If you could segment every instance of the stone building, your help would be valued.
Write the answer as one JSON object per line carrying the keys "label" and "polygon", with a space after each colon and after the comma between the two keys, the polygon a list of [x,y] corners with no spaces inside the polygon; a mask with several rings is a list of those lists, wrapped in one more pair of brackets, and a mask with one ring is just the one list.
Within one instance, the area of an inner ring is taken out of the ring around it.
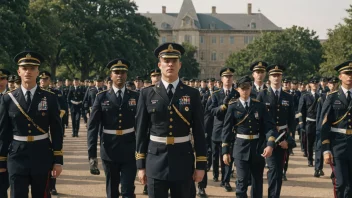
{"label": "stone building", "polygon": [[195,8],[191,0],[184,0],[179,13],[168,13],[166,6],[162,6],[162,13],[143,13],[143,15],[150,18],[155,24],[159,31],[160,38],[159,39],[160,44],[166,42],[174,42],[179,43],[188,42],[197,47],[198,51],[195,57],[200,64],[200,73],[199,78],[217,77],[221,68],[230,54],[244,48],[250,43],[258,37],[265,31],[281,31],[282,29],[277,26],[261,13],[252,13],[252,4],[248,3],[247,13],[217,13],[215,5],[211,9],[211,13],[197,13]]}

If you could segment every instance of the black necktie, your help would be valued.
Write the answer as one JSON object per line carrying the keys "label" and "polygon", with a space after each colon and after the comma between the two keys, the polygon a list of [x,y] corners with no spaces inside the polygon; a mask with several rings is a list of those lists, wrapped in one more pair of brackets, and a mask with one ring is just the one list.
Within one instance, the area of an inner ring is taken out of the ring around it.
{"label": "black necktie", "polygon": [[32,92],[28,91],[26,93],[26,101],[27,107],[29,107],[31,103],[31,93]]}
{"label": "black necktie", "polygon": [[173,85],[171,84],[169,84],[167,89],[167,93],[169,100],[171,100],[173,96],[173,92],[172,91]]}
{"label": "black necktie", "polygon": [[348,105],[351,101],[351,94],[350,96],[351,92],[349,91],[347,91],[347,99]]}
{"label": "black necktie", "polygon": [[245,102],[245,108],[248,113],[249,108],[248,103],[249,102]]}
{"label": "black necktie", "polygon": [[258,93],[261,89],[261,87],[258,87]]}
{"label": "black necktie", "polygon": [[122,100],[122,94],[121,96],[122,91],[120,90],[118,90],[118,94],[117,101],[118,105],[121,106]]}
{"label": "black necktie", "polygon": [[275,92],[275,102],[277,103],[279,100],[279,91],[277,89]]}

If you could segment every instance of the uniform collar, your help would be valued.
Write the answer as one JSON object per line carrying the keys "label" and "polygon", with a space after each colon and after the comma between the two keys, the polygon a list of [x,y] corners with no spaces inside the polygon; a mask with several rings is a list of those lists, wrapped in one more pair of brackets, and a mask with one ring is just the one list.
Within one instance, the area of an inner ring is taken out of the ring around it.
{"label": "uniform collar", "polygon": [[122,97],[123,96],[126,88],[125,87],[124,85],[123,88],[120,89],[116,87],[113,85],[112,87],[113,89],[115,94],[117,94],[118,90],[121,90]]}
{"label": "uniform collar", "polygon": [[166,82],[165,80],[161,79],[161,81],[167,91],[167,89],[169,84],[172,84],[173,86],[173,87],[172,91],[175,92],[174,90],[175,90],[179,82],[179,77],[177,80],[171,83]]}
{"label": "uniform collar", "polygon": [[245,106],[246,101],[248,104],[248,108],[250,105],[250,97],[245,101],[241,99],[243,98],[239,98],[239,100],[243,106],[244,108]]}
{"label": "uniform collar", "polygon": [[21,84],[21,89],[23,93],[24,96],[26,96],[27,91],[30,91],[32,97],[33,95],[34,97],[34,94],[37,88],[37,85],[33,88],[30,90],[25,89]]}

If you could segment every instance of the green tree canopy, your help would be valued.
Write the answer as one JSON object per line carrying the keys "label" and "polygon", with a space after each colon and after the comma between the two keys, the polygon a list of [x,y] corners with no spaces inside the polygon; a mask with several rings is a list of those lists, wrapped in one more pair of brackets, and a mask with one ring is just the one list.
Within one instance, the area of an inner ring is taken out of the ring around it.
{"label": "green tree canopy", "polygon": [[182,77],[192,78],[196,78],[198,75],[200,71],[199,64],[195,58],[194,59],[196,52],[197,54],[197,47],[196,47],[192,45],[187,42],[186,42],[182,44],[185,49],[185,53],[184,54],[181,58],[182,66],[179,75]]}
{"label": "green tree canopy", "polygon": [[264,32],[261,37],[257,38],[254,42],[250,44],[244,49],[232,54],[226,62],[227,66],[235,68],[235,75],[240,76],[250,74],[249,65],[253,62],[259,60],[265,61],[271,64],[282,64],[286,66],[286,70],[285,75],[296,76],[302,78],[308,77],[314,74],[318,71],[320,63],[322,62],[322,47],[315,32],[301,27],[294,26],[279,32]]}
{"label": "green tree canopy", "polygon": [[328,29],[328,37],[327,41],[323,43],[324,54],[323,57],[325,60],[320,69],[320,73],[327,75],[335,75],[334,66],[335,66],[345,61],[352,59],[352,33],[351,35],[352,29],[352,5],[350,5],[350,8],[346,10],[349,16],[344,19],[345,24],[340,24],[336,25],[335,29]]}

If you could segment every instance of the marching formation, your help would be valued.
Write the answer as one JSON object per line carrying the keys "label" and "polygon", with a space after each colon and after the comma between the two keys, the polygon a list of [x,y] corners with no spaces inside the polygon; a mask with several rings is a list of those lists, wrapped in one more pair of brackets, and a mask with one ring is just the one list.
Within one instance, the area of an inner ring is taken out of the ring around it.
{"label": "marching formation", "polygon": [[299,136],[302,154],[307,158],[307,167],[312,167],[312,177],[324,176],[323,163],[331,165],[335,197],[342,198],[352,197],[352,156],[352,118],[351,114],[352,72],[352,61],[348,61],[335,67],[339,77],[322,78],[312,77],[308,82],[284,76],[286,67],[280,64],[269,64],[264,61],[257,61],[248,66],[253,78],[244,76],[234,79],[235,68],[224,67],[212,78],[202,80],[179,77],[179,71],[184,66],[180,60],[185,51],[182,45],[174,43],[164,43],[153,52],[158,61],[157,68],[150,71],[148,80],[139,76],[134,77],[134,81],[128,81],[128,71],[133,67],[128,60],[117,58],[107,63],[108,77],[97,76],[94,80],[81,81],[77,78],[71,79],[53,81],[50,73],[39,69],[44,60],[40,54],[29,50],[20,53],[13,59],[18,66],[17,75],[11,75],[9,71],[0,68],[0,198],[6,198],[9,187],[12,198],[28,197],[30,186],[32,197],[48,197],[58,194],[55,183],[63,170],[64,159],[62,149],[69,116],[72,124],[72,137],[79,137],[80,119],[83,118],[87,128],[88,160],[91,175],[99,175],[98,144],[100,148],[100,156],[105,175],[107,198],[132,198],[136,196],[134,182],[137,177],[144,186],[143,193],[152,198],[165,198],[169,196],[177,198],[206,197],[207,172],[212,169],[213,176],[212,180],[229,192],[233,191],[230,181],[236,171],[234,197],[246,198],[248,187],[251,186],[250,198],[263,198],[263,175],[267,173],[268,183],[268,198],[279,198],[283,181],[288,180],[286,173],[289,167],[289,159],[296,145],[295,137]]}

